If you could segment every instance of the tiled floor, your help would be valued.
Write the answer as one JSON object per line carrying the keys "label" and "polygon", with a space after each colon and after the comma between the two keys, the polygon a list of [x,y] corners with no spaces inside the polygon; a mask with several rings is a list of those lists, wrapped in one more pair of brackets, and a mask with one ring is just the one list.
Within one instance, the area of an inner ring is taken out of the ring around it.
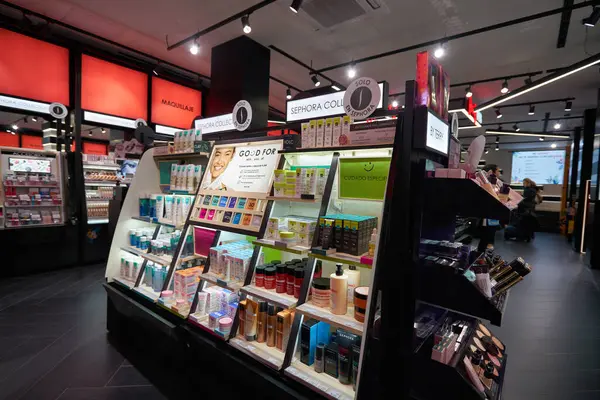
{"label": "tiled floor", "polygon": [[150,400],[166,398],[153,386],[108,342],[106,331],[106,294],[101,284],[104,280],[104,266],[88,266],[0,282],[0,399],[70,400],[89,399],[139,399]]}
{"label": "tiled floor", "polygon": [[[168,398],[156,388],[109,343],[106,332],[106,295],[102,286],[104,270],[102,266],[90,266],[0,282],[0,399],[70,400],[91,399],[138,399],[151,400]],[[521,255],[534,266],[533,273],[511,291],[502,327],[491,327],[506,344],[510,356],[504,390],[504,400],[538,399],[553,400],[600,400],[600,303],[599,276],[583,266],[580,256],[571,251],[565,240],[557,235],[540,233],[532,244],[497,241],[497,250],[507,258]]]}
{"label": "tiled floor", "polygon": [[600,292],[598,284],[600,275],[597,271],[592,271],[583,265],[583,257],[573,252],[564,238],[558,235],[539,233],[532,243],[505,242],[497,235],[496,248],[507,260],[520,255],[533,266],[533,273],[512,289],[501,329],[492,326],[493,331],[505,342],[509,356],[508,366],[504,389],[504,400],[538,399],[551,400],[600,400]]}

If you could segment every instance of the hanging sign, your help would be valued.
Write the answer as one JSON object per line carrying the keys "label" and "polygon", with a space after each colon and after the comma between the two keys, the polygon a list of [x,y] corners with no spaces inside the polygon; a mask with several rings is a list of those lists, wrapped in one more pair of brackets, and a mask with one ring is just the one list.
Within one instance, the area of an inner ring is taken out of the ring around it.
{"label": "hanging sign", "polygon": [[437,151],[445,155],[448,155],[449,139],[449,128],[447,124],[430,111],[427,112],[426,139],[425,144],[427,148]]}
{"label": "hanging sign", "polygon": [[352,199],[383,200],[386,188],[390,168],[391,158],[387,157],[371,157],[367,158],[340,158],[339,193],[339,198]]}
{"label": "hanging sign", "polygon": [[[333,93],[295,100],[288,101],[286,107],[286,118],[287,122],[313,119],[330,116],[335,116],[345,114],[344,103],[344,97],[347,91],[340,91]],[[382,108],[383,100],[383,96],[379,95],[377,109]],[[382,95],[384,92],[384,83],[379,83],[378,86]]]}
{"label": "hanging sign", "polygon": [[8,96],[0,95],[0,107],[4,107],[28,111],[45,114],[49,113],[49,104],[35,101],[22,99]]}
{"label": "hanging sign", "polygon": [[194,120],[194,125],[195,129],[200,129],[203,134],[216,133],[218,132],[229,131],[236,129],[233,122],[233,114],[226,114],[218,116],[199,119]]}
{"label": "hanging sign", "polygon": [[49,106],[49,112],[51,116],[57,119],[62,119],[66,117],[68,113],[67,109],[63,104],[57,103],[51,103]]}
{"label": "hanging sign", "polygon": [[355,120],[361,120],[370,116],[378,107],[381,97],[381,91],[376,80],[366,77],[362,77],[351,82],[343,97],[343,107],[346,114]]}
{"label": "hanging sign", "polygon": [[235,127],[238,131],[243,131],[247,129],[250,124],[252,120],[252,109],[250,103],[244,100],[239,100],[236,104],[233,110],[233,123]]}

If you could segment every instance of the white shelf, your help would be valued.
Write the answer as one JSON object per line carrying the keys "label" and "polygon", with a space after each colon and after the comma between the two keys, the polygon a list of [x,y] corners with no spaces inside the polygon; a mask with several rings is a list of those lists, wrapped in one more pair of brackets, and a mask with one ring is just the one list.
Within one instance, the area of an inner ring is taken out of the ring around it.
{"label": "white shelf", "polygon": [[340,383],[338,379],[332,377],[324,372],[322,373],[318,373],[314,371],[314,366],[308,366],[296,359],[294,359],[289,367],[285,369],[284,373],[293,379],[311,388],[320,394],[330,399],[341,400],[353,400],[355,397],[355,393],[351,385],[345,385]]}
{"label": "white shelf", "polygon": [[5,188],[57,188],[60,186],[57,184],[27,184],[23,185],[22,184],[18,185],[4,185]]}
{"label": "white shelf", "polygon": [[50,224],[33,224],[29,225],[9,226],[5,226],[4,229],[25,229],[29,228],[48,227],[55,227],[64,226],[64,224],[62,223],[52,223]]}
{"label": "white shelf", "polygon": [[152,301],[156,302],[160,296],[160,293],[154,291],[149,287],[142,283],[140,286],[134,288],[135,291],[146,297]]}
{"label": "white shelf", "polygon": [[256,341],[249,342],[239,336],[229,341],[230,345],[250,356],[262,363],[276,370],[280,370],[283,364],[285,353],[274,347],[267,346],[266,343],[259,343]]}
{"label": "white shelf", "polygon": [[258,239],[254,241],[253,240],[252,244],[264,247],[266,247],[278,250],[295,254],[303,255],[307,255],[311,248],[306,246],[297,245],[287,246],[283,246],[276,244],[274,240],[264,239]]}
{"label": "white shelf", "polygon": [[84,163],[83,166],[84,169],[105,170],[120,170],[121,167],[117,164],[92,164]]}
{"label": "white shelf", "polygon": [[129,288],[129,289],[133,289],[135,282],[128,280],[125,279],[119,276],[118,276],[114,278],[114,281]]}
{"label": "white shelf", "polygon": [[4,208],[32,208],[53,207],[62,207],[62,204],[52,205],[6,205],[5,203]]}
{"label": "white shelf", "polygon": [[228,289],[235,292],[239,291],[243,284],[244,283],[238,282],[231,282],[222,280],[213,274],[209,272],[200,275],[200,279],[201,279],[214,285]]}
{"label": "white shelf", "polygon": [[88,225],[95,224],[105,224],[109,223],[109,219],[107,218],[97,218],[92,219],[88,219]]}
{"label": "white shelf", "polygon": [[308,317],[322,321],[339,328],[341,328],[357,335],[362,336],[363,334],[364,324],[358,321],[353,317],[354,313],[354,307],[348,307],[347,313],[344,315],[333,314],[329,308],[322,308],[310,303],[304,303],[296,308],[297,312]]}
{"label": "white shelf", "polygon": [[97,181],[95,182],[89,181],[84,182],[85,186],[89,186],[108,187],[115,187],[117,186],[117,182],[113,182],[109,181],[101,182]]}
{"label": "white shelf", "polygon": [[298,300],[294,297],[283,293],[278,293],[274,290],[269,290],[257,287],[253,285],[241,287],[240,291],[252,296],[258,297],[269,302],[269,303],[277,305],[287,309],[296,305]]}
{"label": "white shelf", "polygon": [[189,315],[188,321],[194,325],[204,330],[218,338],[222,340],[227,340],[230,336],[221,334],[218,330],[214,330],[208,326],[208,315],[200,317],[193,313]]}
{"label": "white shelf", "polygon": [[170,266],[172,259],[167,257],[157,256],[153,254],[147,253],[139,249],[129,246],[122,246],[121,249],[130,253],[138,256],[158,264],[165,266]]}
{"label": "white shelf", "polygon": [[169,222],[165,222],[151,219],[150,217],[144,217],[134,216],[130,218],[137,220],[145,222],[164,226],[177,229],[182,229],[183,225],[175,225]]}

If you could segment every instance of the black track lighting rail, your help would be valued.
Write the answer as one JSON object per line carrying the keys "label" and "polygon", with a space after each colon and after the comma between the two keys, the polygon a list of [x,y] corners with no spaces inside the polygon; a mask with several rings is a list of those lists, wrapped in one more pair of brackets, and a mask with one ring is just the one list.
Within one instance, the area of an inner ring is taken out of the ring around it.
{"label": "black track lighting rail", "polygon": [[483,79],[474,81],[464,82],[449,85],[452,87],[456,87],[474,85],[483,83],[487,83],[497,81],[506,81],[519,78],[527,77],[531,77],[545,73],[542,71],[533,71],[535,72],[530,72],[518,74],[504,76],[492,78]]}
{"label": "black track lighting rail", "polygon": [[305,68],[309,70],[309,75],[316,75],[328,80],[334,85],[338,86],[341,90],[345,90],[345,86],[340,84],[331,78],[317,71],[310,66],[283,50],[273,45],[269,45],[268,47],[273,50],[292,61]]}
{"label": "black track lighting rail", "polygon": [[548,17],[562,13],[566,11],[579,9],[600,4],[600,0],[591,0],[582,2],[566,7],[561,7],[515,19],[492,25],[453,35],[447,36],[397,49],[358,59],[318,69],[316,72],[321,73],[355,64],[362,63],[394,55],[414,50],[430,47],[443,42],[447,43],[451,41],[492,31]]}
{"label": "black track lighting rail", "polygon": [[174,44],[167,47],[167,50],[170,51],[185,44],[186,43],[197,39],[204,35],[209,33],[243,17],[252,13],[253,12],[263,8],[275,2],[277,0],[265,0],[256,4],[221,21],[190,36],[186,38],[181,40]]}
{"label": "black track lighting rail", "polygon": [[283,81],[282,80],[272,76],[270,76],[270,79],[281,84],[282,85],[292,89],[298,92],[302,92],[304,91],[300,89]]}
{"label": "black track lighting rail", "polygon": [[[534,122],[542,122],[546,120],[545,118],[542,118],[538,119],[534,119],[514,121],[499,121],[491,123],[487,123],[481,124],[482,127],[487,126],[494,126],[503,125],[516,124]],[[577,119],[581,119],[584,117],[582,116],[566,116],[564,117],[559,117],[549,118],[548,121],[561,120]]]}
{"label": "black track lighting rail", "polygon": [[501,108],[519,107],[532,105],[545,104],[564,102],[576,100],[573,96],[568,98],[556,99],[537,101],[521,103],[502,105],[498,107]]}

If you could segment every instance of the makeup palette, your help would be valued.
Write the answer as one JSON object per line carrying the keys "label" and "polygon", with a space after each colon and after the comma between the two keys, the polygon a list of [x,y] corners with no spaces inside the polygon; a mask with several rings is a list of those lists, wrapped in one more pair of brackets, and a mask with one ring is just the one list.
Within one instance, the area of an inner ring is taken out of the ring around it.
{"label": "makeup palette", "polygon": [[[493,336],[489,329],[479,322],[472,336],[471,341],[467,348],[468,349],[467,354],[470,357],[477,352],[483,353],[483,365],[487,366],[489,364],[493,365],[493,380],[499,380],[500,376],[500,371],[503,366],[505,355],[504,356],[505,346],[497,337]],[[485,379],[482,374],[480,377],[482,381]],[[485,383],[484,386],[489,387]]]}

